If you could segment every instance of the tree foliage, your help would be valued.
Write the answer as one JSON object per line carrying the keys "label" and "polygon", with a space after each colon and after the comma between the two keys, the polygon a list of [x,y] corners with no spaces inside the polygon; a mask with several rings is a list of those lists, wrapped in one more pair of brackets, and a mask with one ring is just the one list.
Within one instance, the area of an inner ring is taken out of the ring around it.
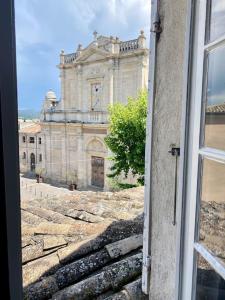
{"label": "tree foliage", "polygon": [[107,145],[113,154],[111,158],[113,162],[111,169],[111,174],[107,175],[110,177],[114,177],[123,173],[126,177],[129,171],[138,176],[138,181],[143,183],[144,177],[144,167],[146,128],[147,106],[147,91],[145,90],[139,92],[137,98],[128,98],[128,103],[125,105],[121,103],[117,103],[109,107],[110,123],[110,134],[104,139]]}

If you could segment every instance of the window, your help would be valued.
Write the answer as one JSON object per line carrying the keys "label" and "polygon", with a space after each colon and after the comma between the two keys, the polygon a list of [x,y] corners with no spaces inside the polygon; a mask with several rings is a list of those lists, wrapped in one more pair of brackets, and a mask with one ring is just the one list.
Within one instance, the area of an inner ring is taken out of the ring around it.
{"label": "window", "polygon": [[39,162],[43,161],[42,160],[42,154],[39,154]]}
{"label": "window", "polygon": [[[225,1],[213,0],[209,1],[197,1],[196,26],[196,32],[197,38],[194,47],[194,59],[197,63],[193,68],[193,78],[198,84],[194,85],[191,94],[191,103],[192,111],[191,118],[190,137],[189,170],[187,188],[187,208],[186,229],[184,260],[183,299],[197,299],[195,300],[207,299],[214,300],[225,299],[225,267],[224,263],[225,257],[225,225],[224,221],[225,211],[225,86],[224,82],[225,70]],[[201,83],[198,81],[201,77]]]}
{"label": "window", "polygon": [[23,159],[26,159],[26,154],[27,153],[23,152]]}
{"label": "window", "polygon": [[38,140],[40,145],[42,142],[40,136]]}
{"label": "window", "polygon": [[91,97],[92,101],[91,106],[92,110],[96,110],[100,109],[101,105],[101,98],[102,88],[100,83],[93,83],[95,84],[91,84]]}
{"label": "window", "polygon": [[30,137],[29,140],[30,143],[35,143],[35,138],[34,137]]}
{"label": "window", "polygon": [[26,141],[26,137],[24,135],[22,138],[23,143],[27,142]]}

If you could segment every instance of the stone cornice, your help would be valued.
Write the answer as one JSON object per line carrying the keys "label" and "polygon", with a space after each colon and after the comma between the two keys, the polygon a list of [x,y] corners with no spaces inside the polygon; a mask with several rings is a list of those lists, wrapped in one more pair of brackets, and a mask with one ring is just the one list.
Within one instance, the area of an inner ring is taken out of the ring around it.
{"label": "stone cornice", "polygon": [[91,61],[74,61],[73,63],[63,64],[61,63],[56,66],[60,69],[63,69],[74,68],[80,65],[81,66],[94,64],[100,62],[106,62],[110,60],[117,59],[124,59],[132,57],[144,55],[144,56],[148,56],[149,52],[149,49],[145,48],[147,49],[136,49],[133,51],[128,52],[124,52],[117,54],[110,53],[106,56],[100,59],[98,59]]}

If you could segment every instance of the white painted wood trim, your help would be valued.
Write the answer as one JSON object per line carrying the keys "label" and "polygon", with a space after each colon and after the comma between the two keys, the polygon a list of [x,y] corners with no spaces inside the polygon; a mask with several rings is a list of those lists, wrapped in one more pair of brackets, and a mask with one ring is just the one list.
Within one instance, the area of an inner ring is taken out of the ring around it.
{"label": "white painted wood trim", "polygon": [[198,243],[195,243],[194,246],[195,250],[206,260],[217,273],[225,280],[225,264],[210,252],[207,248],[202,245]]}
{"label": "white painted wood trim", "polygon": [[201,116],[202,83],[204,59],[204,36],[205,30],[206,8],[206,0],[198,0],[196,3],[195,30],[194,45],[193,53],[194,53],[193,61],[192,82],[190,117],[189,141],[188,152],[187,188],[185,225],[184,238],[184,259],[183,263],[182,294],[182,300],[188,300],[192,299],[193,266],[194,254],[195,219],[196,211],[196,202],[192,199],[196,199],[198,172],[198,160],[199,152],[198,154],[199,139]]}
{"label": "white painted wood trim", "polygon": [[[149,64],[149,70],[148,91],[148,107],[147,116],[146,137],[145,160],[145,181],[144,204],[144,218],[143,241],[143,256],[142,279],[142,290],[145,294],[149,294],[150,284],[150,272],[151,250],[151,231],[152,227],[151,208],[151,167],[152,151],[153,129],[154,108],[155,88],[156,54],[157,40],[156,33],[151,31],[150,34]],[[158,0],[151,0],[151,28],[152,28],[154,17],[158,9]],[[150,69],[151,65],[151,71]]]}

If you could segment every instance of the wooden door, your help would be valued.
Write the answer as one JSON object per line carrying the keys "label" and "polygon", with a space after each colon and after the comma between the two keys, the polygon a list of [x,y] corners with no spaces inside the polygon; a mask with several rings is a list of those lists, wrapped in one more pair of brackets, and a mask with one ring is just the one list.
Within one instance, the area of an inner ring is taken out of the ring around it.
{"label": "wooden door", "polygon": [[92,156],[91,161],[91,168],[92,166],[91,174],[92,172],[91,179],[91,184],[94,186],[102,188],[104,187],[104,158]]}

